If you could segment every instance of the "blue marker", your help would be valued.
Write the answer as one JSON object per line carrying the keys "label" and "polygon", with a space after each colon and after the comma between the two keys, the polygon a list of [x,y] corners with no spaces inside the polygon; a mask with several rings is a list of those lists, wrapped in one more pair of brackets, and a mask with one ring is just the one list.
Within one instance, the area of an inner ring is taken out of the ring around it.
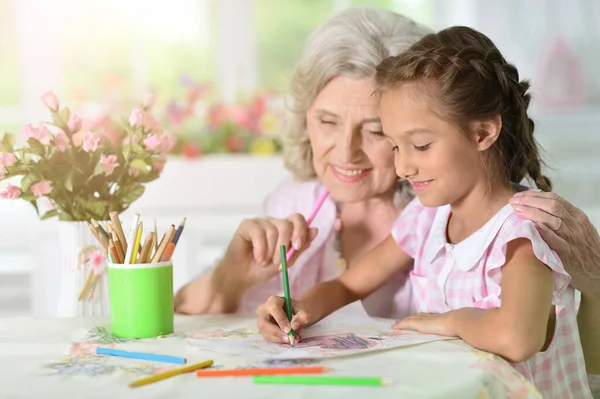
{"label": "blue marker", "polygon": [[186,364],[186,358],[163,355],[135,352],[126,351],[114,349],[97,347],[96,350],[96,354],[101,355],[110,355],[119,357],[130,358],[152,361],[171,363],[180,364]]}

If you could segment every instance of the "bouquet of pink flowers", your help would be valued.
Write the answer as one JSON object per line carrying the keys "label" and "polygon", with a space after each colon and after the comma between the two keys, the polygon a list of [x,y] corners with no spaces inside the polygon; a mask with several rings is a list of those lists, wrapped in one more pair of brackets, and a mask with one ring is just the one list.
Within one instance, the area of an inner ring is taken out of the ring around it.
{"label": "bouquet of pink flowers", "polygon": [[[166,154],[172,150],[176,141],[175,137],[162,129],[161,125],[151,113],[139,107],[132,111],[128,121],[122,121],[116,134],[99,129],[95,131],[83,129],[82,118],[65,107],[61,109],[56,94],[49,92],[42,96],[43,103],[51,112],[52,121],[40,123],[36,125],[29,123],[22,127],[21,134],[26,143],[19,148],[15,148],[15,137],[7,132],[0,140],[0,180],[12,179],[0,194],[0,199],[21,199],[30,202],[35,208],[42,220],[57,216],[62,221],[72,221],[107,220],[110,212],[121,213],[142,195],[145,189],[144,184],[158,178],[166,161]],[[47,198],[47,210],[40,214],[40,198]]]}
{"label": "bouquet of pink flowers", "polygon": [[209,84],[197,82],[185,76],[181,80],[185,90],[183,98],[169,101],[165,109],[164,122],[178,139],[172,153],[192,158],[207,154],[220,153],[245,153],[270,155],[281,151],[281,133],[283,129],[284,111],[281,97],[273,92],[264,92],[230,104],[215,101],[209,98],[211,88]]}

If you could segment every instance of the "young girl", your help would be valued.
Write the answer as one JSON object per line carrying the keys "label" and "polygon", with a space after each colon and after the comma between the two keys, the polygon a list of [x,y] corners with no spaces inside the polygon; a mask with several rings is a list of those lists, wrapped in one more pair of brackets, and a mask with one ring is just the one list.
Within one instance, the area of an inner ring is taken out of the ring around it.
{"label": "young girl", "polygon": [[258,326],[267,340],[286,343],[288,329],[301,330],[347,304],[366,297],[394,275],[414,265],[410,274],[418,314],[397,322],[394,328],[459,337],[473,346],[503,356],[536,385],[544,398],[590,398],[576,320],[574,293],[569,287],[570,277],[565,271],[560,260],[542,239],[533,223],[518,216],[508,202],[516,191],[517,183],[528,175],[542,191],[550,191],[551,183],[541,172],[541,162],[533,135],[533,123],[527,116],[529,83],[520,81],[516,67],[507,63],[493,43],[484,35],[466,27],[453,27],[425,37],[400,56],[388,58],[378,68],[376,77],[381,103],[382,133],[391,142],[397,175],[412,183],[417,196],[397,220],[389,237],[339,278],[313,287],[294,303],[295,313],[290,325],[283,311],[283,299],[272,296],[259,310]]}

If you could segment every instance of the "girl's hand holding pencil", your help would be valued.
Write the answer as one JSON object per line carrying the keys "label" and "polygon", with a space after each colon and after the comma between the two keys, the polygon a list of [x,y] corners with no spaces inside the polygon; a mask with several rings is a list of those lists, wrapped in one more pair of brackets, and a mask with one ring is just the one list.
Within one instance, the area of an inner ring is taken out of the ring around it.
{"label": "girl's hand holding pencil", "polygon": [[289,333],[292,329],[295,334],[295,342],[301,342],[302,339],[300,333],[302,329],[312,324],[310,315],[303,307],[301,302],[291,299],[292,310],[293,314],[291,321],[288,318],[286,312],[285,297],[271,296],[265,303],[258,308],[258,317],[257,326],[264,338],[268,341],[276,343],[289,343]]}

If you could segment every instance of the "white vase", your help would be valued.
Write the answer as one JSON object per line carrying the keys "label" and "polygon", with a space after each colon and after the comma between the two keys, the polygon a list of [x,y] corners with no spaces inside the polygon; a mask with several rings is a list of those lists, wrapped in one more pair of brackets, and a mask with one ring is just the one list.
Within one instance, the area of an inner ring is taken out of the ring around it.
{"label": "white vase", "polygon": [[[106,272],[106,253],[96,238],[92,235],[87,222],[59,222],[58,227],[58,235],[60,250],[61,284],[56,316],[61,317],[74,317],[105,316],[109,314],[108,282]],[[104,258],[101,262],[93,263],[90,258],[100,259],[100,253]],[[82,296],[82,290],[86,292]]]}

